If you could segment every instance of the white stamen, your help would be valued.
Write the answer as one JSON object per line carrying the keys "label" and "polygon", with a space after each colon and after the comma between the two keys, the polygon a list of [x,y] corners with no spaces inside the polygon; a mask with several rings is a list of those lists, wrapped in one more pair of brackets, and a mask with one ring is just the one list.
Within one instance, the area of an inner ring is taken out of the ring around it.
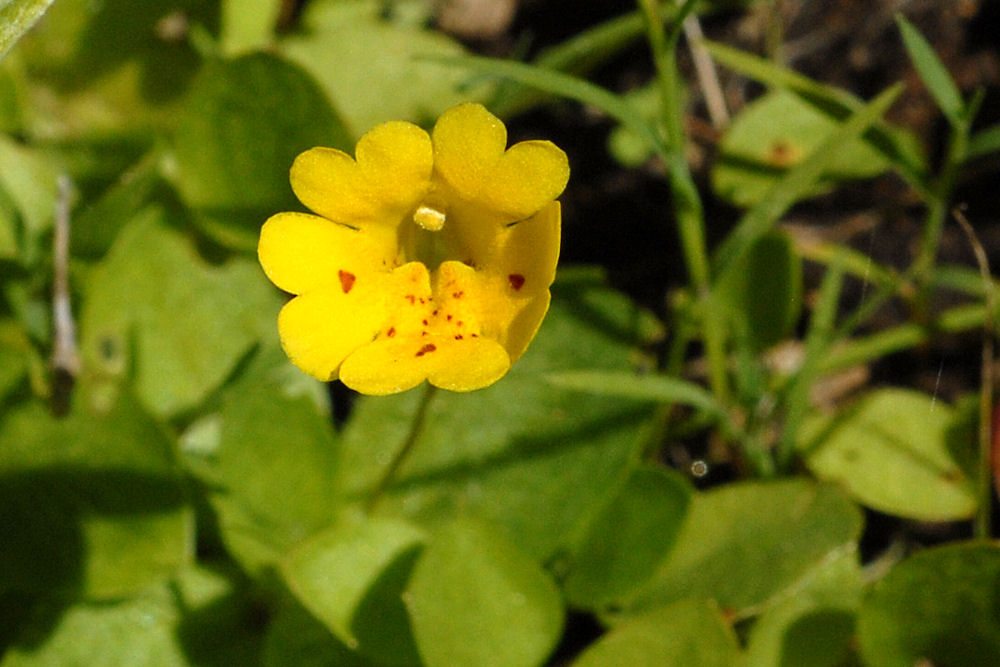
{"label": "white stamen", "polygon": [[439,231],[443,228],[446,217],[445,213],[428,206],[421,206],[414,212],[413,219],[419,226],[428,231]]}

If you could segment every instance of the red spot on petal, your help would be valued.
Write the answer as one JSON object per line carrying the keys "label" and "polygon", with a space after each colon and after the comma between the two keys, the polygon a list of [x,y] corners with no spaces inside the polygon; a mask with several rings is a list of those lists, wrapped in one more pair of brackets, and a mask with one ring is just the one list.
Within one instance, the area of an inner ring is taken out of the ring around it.
{"label": "red spot on petal", "polygon": [[424,326],[428,326],[429,323],[427,319],[423,319],[422,322]]}
{"label": "red spot on petal", "polygon": [[356,276],[352,273],[343,270],[339,270],[338,275],[343,291],[345,294],[350,292],[356,280]]}
{"label": "red spot on petal", "polygon": [[446,318],[448,320],[446,321],[451,321],[453,319],[453,315],[452,314],[448,314]]}
{"label": "red spot on petal", "polygon": [[387,336],[390,337],[394,337],[396,332],[396,331],[395,327],[390,327],[387,332]]}
{"label": "red spot on petal", "polygon": [[429,343],[420,348],[415,356],[420,357],[427,353],[435,351],[437,349],[435,345]]}
{"label": "red spot on petal", "polygon": [[471,337],[476,338],[480,337],[479,336],[478,334],[472,332]]}
{"label": "red spot on petal", "polygon": [[520,290],[523,286],[525,282],[525,277],[520,274],[510,274],[508,277],[510,285],[515,291]]}
{"label": "red spot on petal", "polygon": [[460,334],[456,334],[454,337],[455,340],[462,340],[463,338],[464,337]]}
{"label": "red spot on petal", "polygon": [[416,299],[415,295],[409,294],[411,295],[406,295],[405,297],[409,302],[411,305],[415,305]]}
{"label": "red spot on petal", "polygon": [[459,299],[464,295],[464,291],[457,291],[452,294],[452,298]]}

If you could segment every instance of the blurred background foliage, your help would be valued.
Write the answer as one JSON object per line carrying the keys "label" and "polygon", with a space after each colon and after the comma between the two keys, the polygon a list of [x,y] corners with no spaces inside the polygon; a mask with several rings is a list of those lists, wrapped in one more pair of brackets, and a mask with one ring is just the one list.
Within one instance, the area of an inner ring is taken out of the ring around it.
{"label": "blurred background foliage", "polygon": [[[982,32],[996,10],[976,2],[938,3],[891,3],[809,3],[790,0],[658,3],[473,0],[0,0],[0,666],[29,665],[855,665],[993,665],[1000,659],[1000,552],[994,543],[991,415],[995,284],[985,265],[1000,252],[996,210],[998,52]],[[573,175],[564,199],[564,258],[549,314],[529,352],[499,384],[477,393],[360,398],[302,375],[280,351],[275,322],[284,297],[267,282],[254,255],[260,225],[273,212],[301,209],[288,186],[288,167],[299,152],[318,145],[348,149],[373,124],[401,118],[427,126],[444,110],[465,99],[483,102],[508,121],[512,139],[551,138],[569,153]],[[417,444],[387,488],[379,483],[402,443]],[[961,202],[974,229],[967,238],[950,210]]]}

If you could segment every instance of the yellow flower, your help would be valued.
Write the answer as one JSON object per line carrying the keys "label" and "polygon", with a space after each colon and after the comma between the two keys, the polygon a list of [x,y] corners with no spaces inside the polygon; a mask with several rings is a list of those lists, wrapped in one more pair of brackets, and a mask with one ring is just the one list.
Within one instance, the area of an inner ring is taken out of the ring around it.
{"label": "yellow flower", "polygon": [[273,284],[295,296],[280,312],[278,326],[283,348],[298,368],[322,380],[338,379],[361,393],[382,395],[405,391],[425,381],[452,391],[469,391],[490,385],[504,375],[529,345],[546,313],[559,250],[560,218],[559,197],[570,174],[565,154],[549,141],[523,141],[506,150],[505,125],[479,104],[462,104],[443,113],[430,134],[408,122],[387,122],[372,129],[359,140],[353,157],[332,148],[313,148],[299,155],[291,169],[291,186],[302,203],[318,215],[286,212],[272,216],[263,226],[258,248],[259,261]]}

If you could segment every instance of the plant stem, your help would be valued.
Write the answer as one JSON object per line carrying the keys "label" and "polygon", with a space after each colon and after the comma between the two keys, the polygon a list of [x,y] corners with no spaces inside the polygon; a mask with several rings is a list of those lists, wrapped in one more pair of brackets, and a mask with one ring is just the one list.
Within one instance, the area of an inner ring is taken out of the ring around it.
{"label": "plant stem", "polygon": [[981,539],[989,539],[991,535],[992,519],[993,485],[992,449],[993,427],[994,350],[996,303],[990,269],[986,253],[978,239],[971,225],[960,211],[956,210],[953,214],[969,241],[974,251],[981,274],[985,291],[984,302],[986,313],[983,330],[981,383],[979,413],[977,483],[978,509],[973,526],[975,536]]}
{"label": "plant stem", "polygon": [[[702,204],[685,158],[686,137],[684,131],[676,50],[681,28],[680,23],[674,25],[668,37],[664,29],[655,0],[637,0],[646,19],[647,35],[657,72],[661,98],[663,127],[666,133],[667,151],[661,156],[665,161],[675,215],[683,253],[696,298],[702,305],[702,327],[709,370],[709,379],[714,395],[722,402],[726,401],[729,393],[725,353],[724,328],[715,316],[720,311],[711,304],[709,264]],[[674,22],[682,22],[692,9],[693,3],[689,1],[682,4]]]}
{"label": "plant stem", "polygon": [[428,383],[418,405],[408,432],[400,447],[376,484],[364,508],[367,515],[373,513],[379,501],[383,498],[388,487],[395,481],[397,474],[423,432],[430,405],[437,392],[437,388]]}

